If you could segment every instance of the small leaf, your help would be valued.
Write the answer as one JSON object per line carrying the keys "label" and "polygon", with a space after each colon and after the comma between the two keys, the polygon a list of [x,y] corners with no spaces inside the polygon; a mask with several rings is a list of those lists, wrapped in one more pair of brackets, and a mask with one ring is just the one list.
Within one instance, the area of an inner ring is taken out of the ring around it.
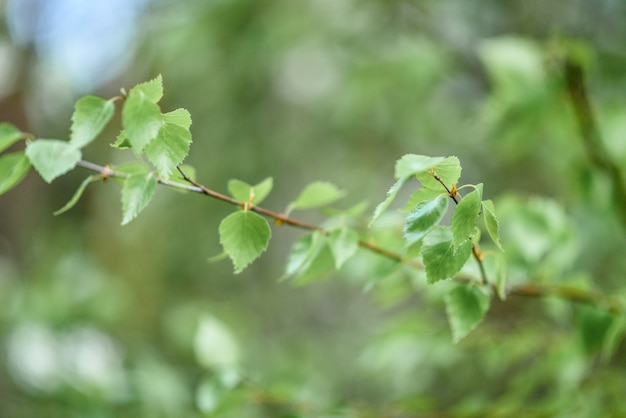
{"label": "small leaf", "polygon": [[113,116],[115,108],[112,101],[89,95],[81,98],[76,102],[72,120],[70,139],[70,144],[77,148],[82,148],[94,140],[104,128]]}
{"label": "small leaf", "polygon": [[435,166],[434,173],[429,171],[424,171],[417,174],[417,177],[425,188],[442,191],[445,190],[440,182],[435,179],[433,174],[436,174],[449,189],[458,182],[461,174],[461,167],[459,159],[453,156],[446,158]]}
{"label": "small leaf", "polygon": [[457,247],[453,243],[452,233],[449,228],[439,227],[435,227],[431,232],[426,235],[422,250],[422,255],[428,281],[431,284],[441,280],[450,278],[459,272],[471,254],[472,250],[472,244],[469,240]]}
{"label": "small leaf", "polygon": [[490,298],[478,286],[471,284],[462,284],[457,286],[448,293],[445,298],[446,310],[452,333],[454,343],[456,344],[480,324],[489,308],[490,304]]}
{"label": "small leaf", "polygon": [[17,185],[27,174],[31,166],[30,162],[23,151],[12,153],[10,153],[0,156],[0,195],[5,193]]}
{"label": "small leaf", "polygon": [[317,231],[311,234],[306,235],[296,241],[293,246],[289,254],[285,273],[285,277],[290,276],[303,267],[319,250],[323,244],[324,237]]}
{"label": "small leaf", "polygon": [[346,261],[355,254],[358,248],[358,242],[359,238],[356,232],[348,228],[340,228],[332,231],[328,236],[328,243],[335,261],[335,268],[339,270],[345,261]]}
{"label": "small leaf", "polygon": [[64,174],[74,168],[81,158],[81,152],[73,146],[65,141],[53,139],[39,139],[29,144],[26,148],[26,153],[31,163],[46,182],[50,183],[56,178]]}
{"label": "small leaf", "polygon": [[442,194],[443,190],[433,190],[422,187],[419,189],[410,196],[408,201],[402,211],[410,211],[416,207],[420,203],[431,200]]}
{"label": "small leaf", "polygon": [[124,182],[122,190],[122,206],[123,216],[122,225],[128,224],[131,221],[146,207],[152,198],[156,190],[157,180],[151,172],[147,174],[131,174]]}
{"label": "small leaf", "polygon": [[271,177],[254,186],[249,185],[249,184],[239,180],[233,179],[228,182],[228,188],[229,192],[234,199],[246,202],[250,201],[253,196],[252,203],[257,204],[261,203],[266,198],[273,186],[273,180]]}
{"label": "small leaf", "polygon": [[271,191],[273,187],[273,177],[269,177],[252,187],[255,194],[253,204],[260,204],[268,196]]}
{"label": "small leaf", "polygon": [[90,183],[101,180],[103,178],[99,175],[93,175],[86,178],[81,184],[75,192],[71,199],[61,208],[53,213],[56,216],[64,213],[76,205],[83,193],[86,188]]}
{"label": "small leaf", "polygon": [[430,157],[422,155],[408,154],[402,157],[396,162],[395,169],[395,178],[400,179],[413,176],[419,173],[428,172],[444,160],[444,157]]}
{"label": "small leaf", "polygon": [[160,176],[167,180],[176,169],[176,166],[184,160],[188,153],[192,140],[190,131],[176,124],[166,122],[161,127],[156,138],[146,145],[145,152],[148,159],[156,168]]}
{"label": "small leaf", "polygon": [[329,273],[333,271],[335,267],[335,261],[332,253],[326,242],[324,242],[319,249],[300,270],[298,270],[295,282],[300,285],[310,284],[317,280],[324,278]]}
{"label": "small leaf", "polygon": [[448,207],[448,197],[445,195],[441,195],[430,201],[423,202],[418,205],[411,211],[407,217],[403,232],[407,247],[411,246],[422,239],[433,228],[441,221]]}
{"label": "small leaf", "polygon": [[133,93],[133,91],[140,92],[148,98],[151,102],[157,104],[163,95],[163,86],[161,73],[153,79],[136,85],[130,90],[129,95]]}
{"label": "small leaf", "polygon": [[9,123],[0,123],[0,153],[15,143],[22,139],[22,132],[13,125]]}
{"label": "small leaf", "polygon": [[454,245],[457,246],[469,239],[474,235],[476,228],[475,224],[480,212],[482,195],[482,184],[478,184],[474,190],[462,198],[453,212],[451,222],[451,227]]}
{"label": "small leaf", "polygon": [[112,147],[120,149],[126,149],[131,148],[131,145],[126,134],[126,130],[122,130],[117,137],[115,142],[112,144],[110,144]]}
{"label": "small leaf", "polygon": [[311,234],[301,238],[293,246],[288,259],[286,272],[283,278],[296,274],[297,276],[296,280],[298,284],[306,284],[315,281],[334,269],[335,265],[335,261],[327,243],[329,239],[319,231],[316,231]]}
{"label": "small leaf", "polygon": [[503,250],[500,240],[499,235],[499,223],[496,217],[493,202],[490,200],[486,200],[482,202],[483,217],[487,231],[492,240],[500,250]]}
{"label": "small leaf", "polygon": [[164,114],[163,117],[165,122],[177,125],[189,131],[192,122],[191,116],[188,110],[183,108],[180,108],[173,111]]}
{"label": "small leaf", "polygon": [[267,248],[271,234],[271,230],[266,219],[253,212],[240,210],[234,213],[222,220],[219,227],[220,243],[233,262],[235,269],[235,273],[239,273],[248,265],[257,258]]}
{"label": "small leaf", "polygon": [[309,209],[327,205],[334,202],[344,196],[344,192],[331,183],[318,181],[310,184],[304,188],[296,200],[289,205],[291,209]]}
{"label": "small leaf", "polygon": [[[122,121],[125,131],[125,135],[135,154],[139,155],[148,144],[156,138],[163,124],[163,117],[157,104],[152,101],[150,97],[140,90],[131,89],[122,111]],[[118,145],[119,139],[116,142]]]}
{"label": "small leaf", "polygon": [[409,179],[409,177],[405,177],[398,179],[396,183],[391,187],[387,193],[387,198],[376,207],[373,217],[369,223],[368,227],[371,227],[373,224],[391,204],[396,197],[398,193],[401,188]]}

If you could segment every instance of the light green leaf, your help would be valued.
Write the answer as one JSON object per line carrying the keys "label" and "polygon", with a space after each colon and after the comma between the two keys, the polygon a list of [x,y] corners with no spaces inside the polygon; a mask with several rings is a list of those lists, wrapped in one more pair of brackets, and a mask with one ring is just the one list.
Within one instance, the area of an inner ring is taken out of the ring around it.
{"label": "light green leaf", "polygon": [[[150,97],[140,90],[131,89],[122,111],[122,122],[124,126],[126,139],[138,156],[148,144],[156,138],[163,124],[163,116],[157,104],[152,101]],[[115,144],[124,144],[118,140]]]}
{"label": "light green leaf", "polygon": [[165,122],[177,125],[187,130],[189,130],[192,123],[191,115],[187,109],[181,108],[172,111],[164,114],[163,116]]}
{"label": "light green leaf", "polygon": [[103,178],[99,175],[93,175],[86,178],[81,184],[75,192],[71,199],[61,208],[53,213],[56,216],[64,213],[76,205],[83,193],[86,188],[90,183],[101,180]]}
{"label": "light green leaf", "polygon": [[1,152],[8,148],[22,138],[22,132],[13,125],[9,123],[0,123],[0,152]]}
{"label": "light green leaf", "polygon": [[5,193],[17,185],[27,174],[31,166],[30,162],[23,151],[12,153],[10,153],[0,156],[0,195]]}
{"label": "light green leaf", "polygon": [[296,241],[289,255],[285,274],[283,278],[293,275],[297,275],[297,279],[298,284],[303,284],[310,283],[326,274],[334,269],[335,265],[335,261],[328,245],[328,238],[318,230],[311,234],[303,237]]}
{"label": "light green leaf", "polygon": [[445,191],[440,182],[435,179],[433,174],[439,176],[445,185],[449,188],[458,183],[461,173],[461,167],[459,159],[453,156],[446,158],[435,166],[434,173],[430,171],[424,171],[417,174],[417,177],[424,187],[432,190]]}
{"label": "light green leaf", "polygon": [[29,144],[26,148],[26,153],[31,163],[46,182],[50,183],[56,178],[64,174],[74,168],[81,158],[81,151],[65,141],[53,139],[39,139]]}
{"label": "light green leaf", "polygon": [[162,98],[163,94],[163,86],[161,73],[153,79],[136,85],[130,90],[129,95],[135,92],[140,92],[147,97],[147,99],[156,104]]}
{"label": "light green leaf", "polygon": [[128,224],[131,221],[146,207],[152,198],[156,190],[157,180],[151,172],[146,174],[131,174],[124,182],[122,189],[122,208],[123,216],[122,225]]}
{"label": "light green leaf", "polygon": [[396,197],[398,193],[401,188],[407,181],[411,177],[405,177],[398,179],[396,183],[391,187],[387,193],[387,198],[376,207],[373,217],[369,223],[368,227],[371,227],[373,224],[391,204]]}
{"label": "light green leaf", "polygon": [[233,262],[235,269],[235,273],[239,273],[248,265],[257,258],[267,248],[271,234],[271,230],[266,219],[253,212],[241,210],[231,214],[222,220],[219,226],[220,243]]}
{"label": "light green leaf", "polygon": [[247,202],[251,200],[255,204],[259,204],[267,197],[273,186],[273,180],[271,177],[266,179],[254,186],[252,186],[245,182],[235,179],[230,180],[228,183],[228,188],[229,192],[233,198],[242,201]]}
{"label": "light green leaf", "polygon": [[327,205],[334,202],[344,196],[344,192],[340,190],[333,184],[326,182],[318,181],[307,185],[294,202],[289,205],[291,209],[309,209]]}
{"label": "light green leaf", "polygon": [[500,250],[503,250],[500,240],[499,233],[499,223],[496,217],[493,202],[490,200],[486,200],[482,202],[483,218],[487,231],[492,240]]}
{"label": "light green leaf", "polygon": [[428,282],[431,284],[441,280],[450,278],[460,271],[472,252],[472,244],[469,240],[457,247],[453,243],[452,233],[449,228],[439,227],[435,227],[431,232],[426,235],[422,250],[422,255]]}
{"label": "light green leaf", "polygon": [[297,273],[296,283],[300,285],[309,284],[315,281],[323,278],[329,273],[333,271],[335,267],[335,260],[329,246],[324,243],[313,255],[309,260]]}
{"label": "light green leaf", "polygon": [[156,168],[161,177],[168,180],[173,172],[176,170],[176,166],[182,162],[188,154],[191,142],[191,133],[186,129],[178,125],[166,122],[161,127],[156,138],[146,145],[145,152],[148,159]]}
{"label": "light green leaf", "polygon": [[75,109],[72,117],[72,121],[70,137],[70,144],[77,148],[82,148],[94,140],[104,128],[113,116],[115,108],[112,101],[103,99],[99,97],[88,95],[78,100],[75,105]]}
{"label": "light green leaf", "polygon": [[483,319],[490,306],[490,297],[481,290],[478,286],[471,284],[460,284],[450,291],[445,297],[446,310],[452,332],[453,342],[457,343],[478,326]]}
{"label": "light green leaf", "polygon": [[396,162],[395,169],[395,178],[400,179],[413,176],[419,173],[428,172],[445,159],[442,157],[431,157],[422,155],[408,154],[403,156]]}
{"label": "light green leaf", "polygon": [[448,197],[445,195],[441,195],[430,201],[423,202],[416,206],[408,215],[403,230],[405,240],[407,246],[411,246],[424,238],[424,236],[441,221],[448,207]]}
{"label": "light green leaf", "polygon": [[329,246],[335,261],[335,268],[339,270],[345,261],[346,261],[355,254],[358,248],[358,244],[359,236],[355,231],[348,228],[339,228],[332,231],[328,236],[328,244]]}
{"label": "light green leaf", "polygon": [[118,135],[114,143],[109,145],[115,148],[122,149],[126,149],[131,148],[131,145],[126,134],[126,130],[122,130]]}
{"label": "light green leaf", "polygon": [[409,197],[409,199],[402,211],[410,211],[414,209],[417,205],[423,202],[431,200],[435,198],[440,195],[444,194],[446,192],[443,190],[434,190],[421,187]]}
{"label": "light green leaf", "polygon": [[462,198],[456,207],[452,215],[451,222],[451,228],[453,236],[453,242],[456,247],[465,241],[472,238],[476,230],[476,221],[480,213],[482,194],[482,190],[483,184],[478,184],[475,189]]}

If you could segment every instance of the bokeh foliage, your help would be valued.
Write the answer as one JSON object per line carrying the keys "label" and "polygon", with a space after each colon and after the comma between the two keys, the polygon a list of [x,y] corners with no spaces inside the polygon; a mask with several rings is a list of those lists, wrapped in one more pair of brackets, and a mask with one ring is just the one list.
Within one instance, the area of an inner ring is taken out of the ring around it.
{"label": "bokeh foliage", "polygon": [[[78,172],[48,186],[35,176],[0,198],[0,322],[1,331],[0,406],[1,416],[177,416],[288,417],[417,416],[438,413],[460,416],[600,416],[624,413],[624,348],[619,337],[624,321],[600,308],[579,306],[555,298],[494,301],[482,326],[456,346],[451,340],[443,300],[452,283],[427,286],[424,272],[397,268],[393,261],[362,256],[328,279],[302,287],[276,281],[284,275],[288,251],[303,234],[285,227],[273,229],[272,244],[263,257],[237,276],[228,262],[206,263],[208,257],[220,253],[218,224],[232,209],[204,198],[158,189],[153,204],[129,225],[120,228],[119,191],[115,181],[88,188],[80,204],[59,218],[50,215],[67,201],[84,176]],[[136,57],[125,72],[93,93],[107,97],[161,73],[166,81],[165,109],[188,108],[193,118],[190,160],[202,182],[224,192],[233,177],[254,185],[271,175],[275,188],[263,204],[281,211],[312,180],[330,181],[349,193],[336,207],[342,210],[367,200],[370,214],[392,183],[394,162],[403,154],[457,155],[463,163],[463,183],[484,183],[484,198],[494,199],[507,258],[509,283],[563,283],[594,288],[621,299],[623,292],[625,233],[610,194],[610,180],[590,163],[555,65],[562,45],[580,54],[604,142],[615,161],[626,167],[624,77],[625,6],[616,1],[569,2],[354,1],[221,1],[151,2],[138,22]],[[2,42],[24,60],[15,63],[24,75],[1,101],[2,116],[25,130],[50,137],[66,137],[75,93],[66,85],[44,88],[29,64],[43,61],[44,52],[15,45],[4,30]],[[392,249],[401,247],[402,222],[395,207],[375,222],[378,242]],[[121,154],[102,141],[85,151],[97,163],[120,163]],[[314,222],[322,218],[312,210],[301,214]]]}

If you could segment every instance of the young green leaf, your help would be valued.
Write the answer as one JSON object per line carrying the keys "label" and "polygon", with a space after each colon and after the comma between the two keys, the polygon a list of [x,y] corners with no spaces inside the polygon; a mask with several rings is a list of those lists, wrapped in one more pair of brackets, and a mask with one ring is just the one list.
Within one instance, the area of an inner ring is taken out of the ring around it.
{"label": "young green leaf", "polygon": [[458,247],[454,245],[452,234],[449,228],[441,227],[435,227],[431,232],[426,235],[422,249],[422,255],[428,282],[431,284],[441,280],[450,278],[459,272],[471,254],[472,248],[472,244],[469,240],[463,243]]}
{"label": "young green leaf", "polygon": [[439,164],[444,161],[444,157],[430,157],[422,155],[408,154],[403,156],[396,162],[395,169],[395,178],[400,179],[413,176],[419,173],[428,172]]}
{"label": "young green leaf", "polygon": [[453,342],[456,344],[480,324],[489,308],[490,304],[490,298],[478,286],[471,284],[459,284],[445,296],[446,311],[452,332]]}
{"label": "young green leaf", "polygon": [[77,148],[81,148],[87,145],[97,137],[111,119],[114,113],[114,105],[112,101],[103,99],[99,97],[88,95],[78,100],[75,105],[75,109],[72,117],[72,121],[70,137],[70,144]]}
{"label": "young green leaf", "polygon": [[328,236],[328,244],[329,246],[335,261],[335,268],[339,270],[345,261],[346,261],[355,254],[358,248],[358,242],[359,238],[357,233],[353,230],[344,227],[333,230]]}
{"label": "young green leaf", "polygon": [[300,284],[310,283],[322,277],[334,269],[335,265],[335,261],[328,245],[328,238],[318,230],[313,233],[299,239],[294,245],[289,255],[285,274],[282,278],[286,278],[293,275],[297,275],[296,281]]}
{"label": "young green leaf", "polygon": [[228,189],[231,196],[235,199],[246,202],[251,200],[255,204],[259,204],[267,197],[273,186],[273,179],[269,177],[258,184],[254,186],[252,186],[242,181],[235,179],[230,180],[228,183]]}
{"label": "young green leaf", "polygon": [[235,268],[235,273],[239,273],[248,265],[257,258],[267,248],[271,234],[271,230],[266,219],[253,212],[241,210],[231,214],[222,220],[219,226],[220,243],[222,244],[224,251],[230,256]]}
{"label": "young green leaf", "polygon": [[114,143],[110,144],[112,147],[120,149],[126,149],[131,148],[131,145],[126,134],[126,130],[122,130],[118,135]]}
{"label": "young green leaf", "polygon": [[56,216],[64,213],[76,205],[83,193],[86,188],[90,183],[101,180],[102,178],[101,176],[96,174],[85,178],[72,197],[63,207],[53,213]]}
{"label": "young green leaf", "polygon": [[173,111],[163,114],[164,122],[177,125],[187,130],[189,130],[192,123],[191,115],[185,108],[180,108]]}
{"label": "young green leaf", "polygon": [[290,209],[309,209],[324,206],[334,202],[344,196],[344,192],[340,190],[333,184],[326,182],[318,181],[307,185],[294,202],[289,205]]}
{"label": "young green leaf", "polygon": [[23,151],[12,153],[10,153],[0,156],[0,195],[1,195],[13,188],[26,176],[31,166],[29,160],[26,156]]}
{"label": "young green leaf", "polygon": [[403,230],[405,240],[407,246],[411,246],[424,238],[424,236],[441,221],[448,207],[448,197],[445,195],[441,195],[429,201],[423,202],[416,206],[408,215]]}
{"label": "young green leaf", "polygon": [[153,102],[150,96],[146,95],[141,89],[132,89],[129,94],[122,111],[122,123],[124,127],[126,139],[138,156],[148,144],[156,138],[163,124],[163,116],[158,105]]}
{"label": "young green leaf", "polygon": [[156,168],[160,176],[167,180],[176,169],[176,166],[182,162],[188,154],[191,142],[191,135],[190,131],[176,124],[165,122],[161,127],[156,138],[145,146],[145,152],[148,159]]}
{"label": "young green leaf", "polygon": [[419,189],[410,196],[403,210],[407,212],[412,210],[418,205],[423,202],[431,200],[435,198],[446,191],[440,190],[433,190],[422,187]]}
{"label": "young green leaf", "polygon": [[371,227],[373,224],[391,204],[393,202],[402,186],[408,181],[410,177],[404,177],[397,180],[395,184],[388,190],[386,199],[377,206],[373,216],[367,227]]}
{"label": "young green leaf", "polygon": [[297,276],[295,282],[300,285],[309,284],[315,281],[323,278],[335,269],[335,260],[331,251],[328,245],[324,245],[314,255],[305,266],[297,272]]}
{"label": "young green leaf", "polygon": [[152,198],[156,190],[157,180],[151,172],[146,174],[131,174],[124,182],[122,189],[122,208],[123,216],[122,225],[128,224],[131,221],[146,207]]}
{"label": "young green leaf", "polygon": [[22,138],[22,132],[13,125],[9,123],[0,123],[0,152],[1,152],[8,148]]}
{"label": "young green leaf", "polygon": [[490,200],[486,200],[482,202],[483,218],[487,231],[492,240],[500,250],[503,250],[500,240],[499,235],[499,223],[496,217],[493,202]]}
{"label": "young green leaf", "polygon": [[136,85],[130,90],[129,95],[135,92],[140,92],[147,97],[147,99],[156,104],[162,98],[163,94],[163,86],[161,73],[153,79]]}
{"label": "young green leaf", "polygon": [[453,156],[451,157],[447,157],[436,165],[433,172],[429,171],[424,171],[417,173],[417,177],[424,187],[429,189],[441,191],[445,190],[439,181],[434,178],[435,173],[447,187],[450,188],[459,181],[461,173],[461,167],[459,159]]}
{"label": "young green leaf", "polygon": [[462,198],[453,212],[451,222],[451,228],[453,236],[453,242],[456,247],[473,236],[475,232],[475,224],[480,212],[482,195],[482,184],[478,184],[475,189]]}
{"label": "young green leaf", "polygon": [[31,163],[46,182],[49,183],[58,177],[73,169],[81,158],[81,151],[65,141],[53,139],[39,139],[29,144],[26,148],[26,153]]}

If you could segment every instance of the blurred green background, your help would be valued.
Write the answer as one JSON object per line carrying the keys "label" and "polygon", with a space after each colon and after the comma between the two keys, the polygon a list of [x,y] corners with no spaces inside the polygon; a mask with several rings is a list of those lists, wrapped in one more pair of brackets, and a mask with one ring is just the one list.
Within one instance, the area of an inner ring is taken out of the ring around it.
{"label": "blurred green background", "polygon": [[[272,175],[275,188],[263,205],[279,212],[312,180],[330,181],[348,192],[339,209],[369,201],[362,226],[392,183],[394,161],[405,153],[460,157],[464,183],[485,183],[485,197],[496,200],[513,284],[535,281],[582,284],[616,295],[624,294],[625,236],[609,194],[609,180],[590,165],[565,94],[559,86],[551,47],[566,38],[580,51],[604,140],[614,160],[626,165],[626,3],[619,0],[579,1],[221,0],[123,0],[0,0],[0,119],[42,138],[67,138],[74,100],[87,93],[109,97],[162,73],[165,87],[163,111],[186,107],[192,114],[193,143],[187,162],[196,168],[199,182],[221,192],[232,177],[254,184]],[[242,273],[234,276],[230,262],[207,263],[207,259],[221,252],[216,227],[233,208],[211,199],[160,188],[153,203],[130,225],[122,227],[118,185],[113,182],[92,185],[72,212],[53,217],[88,173],[79,169],[47,186],[34,172],[19,187],[0,197],[0,417],[304,417],[519,416],[615,416],[626,411],[626,348],[615,340],[612,358],[595,353],[578,326],[595,315],[558,300],[511,299],[494,303],[483,325],[459,345],[452,344],[441,297],[447,284],[426,287],[420,272],[389,272],[384,260],[365,256],[325,280],[304,287],[280,281],[290,247],[303,232],[275,227],[268,252]],[[119,163],[129,157],[110,147],[119,129],[119,120],[86,153],[85,158],[98,164]],[[378,234],[400,232],[402,218],[391,216],[380,221]],[[320,213],[302,212],[296,218],[320,223]]]}

